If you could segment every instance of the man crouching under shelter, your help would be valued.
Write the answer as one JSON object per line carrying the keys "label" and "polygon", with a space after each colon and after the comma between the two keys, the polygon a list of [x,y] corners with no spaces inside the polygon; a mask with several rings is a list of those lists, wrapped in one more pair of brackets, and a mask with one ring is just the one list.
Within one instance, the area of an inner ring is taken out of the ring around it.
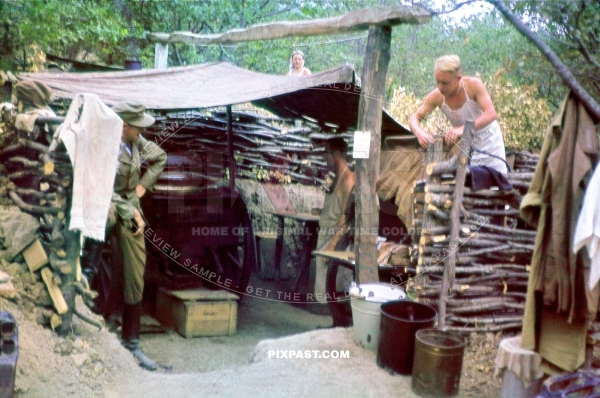
{"label": "man crouching under shelter", "polygon": [[[119,244],[123,262],[123,274],[124,300],[121,335],[123,345],[130,350],[143,368],[154,371],[158,366],[155,362],[144,355],[138,345],[140,337],[142,304],[146,255],[144,232],[145,224],[141,210],[140,199],[147,191],[152,189],[166,165],[167,155],[158,145],[141,137],[143,130],[154,123],[155,119],[146,113],[143,105],[127,101],[116,104],[113,109],[123,121],[123,129],[118,158],[118,166],[114,187],[107,228],[114,228]],[[88,248],[88,260],[82,263],[82,272],[91,280],[98,270],[101,242],[95,242],[96,247]],[[148,164],[145,173],[141,175],[141,162]]]}

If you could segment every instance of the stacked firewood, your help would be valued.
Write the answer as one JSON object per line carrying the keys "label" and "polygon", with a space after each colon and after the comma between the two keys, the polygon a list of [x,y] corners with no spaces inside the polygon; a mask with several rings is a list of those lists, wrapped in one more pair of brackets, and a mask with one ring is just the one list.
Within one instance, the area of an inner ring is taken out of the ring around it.
{"label": "stacked firewood", "polygon": [[[325,141],[333,135],[323,132],[318,124],[307,121],[281,119],[274,116],[248,110],[234,110],[232,112],[232,128],[234,155],[236,163],[236,175],[240,177],[282,183],[297,183],[320,186],[327,189],[332,179],[323,156],[325,148]],[[225,178],[224,170],[227,165],[227,113],[222,109],[206,111],[171,112],[157,116],[157,123],[147,130],[147,136],[162,146],[169,154],[178,153],[194,153],[203,168],[199,171],[205,179],[214,180]],[[352,135],[345,133],[340,135],[349,142]]]}
{"label": "stacked firewood", "polygon": [[447,297],[445,324],[447,330],[459,332],[496,331],[521,328],[528,277],[528,270],[533,252],[536,233],[519,218],[519,205],[531,182],[537,156],[522,152],[516,155],[513,169],[506,177],[513,187],[510,191],[491,190],[487,189],[474,191],[464,186],[459,221],[459,235],[454,247],[450,247],[451,210],[454,199],[454,170],[435,167],[435,162],[427,164],[428,179],[415,182],[413,190],[415,215],[412,230],[413,244],[411,254],[411,263],[416,265],[416,277],[408,283],[407,290],[416,300],[438,308],[446,260],[451,254],[455,254],[455,276]]}
{"label": "stacked firewood", "polygon": [[539,160],[539,155],[538,155],[523,151],[513,153],[514,157],[514,164],[513,171],[523,173],[531,172],[531,173],[535,172],[536,167]]}
{"label": "stacked firewood", "polygon": [[[16,258],[8,258],[5,251],[2,263],[5,267],[14,263],[19,258],[23,258],[23,267],[10,267],[13,279],[30,282],[27,286],[22,286],[19,295],[27,298],[36,305],[43,308],[41,317],[55,329],[66,332],[70,327],[71,317],[75,309],[77,259],[79,255],[79,236],[66,228],[70,198],[70,192],[73,176],[71,163],[64,147],[51,152],[49,148],[49,134],[43,126],[55,125],[61,122],[63,118],[38,118],[33,131],[29,132],[14,128],[5,130],[3,148],[0,153],[2,161],[1,190],[5,205],[9,199],[23,213],[29,214],[35,225],[39,225],[30,243]],[[44,293],[37,288],[44,285],[46,289]],[[25,278],[25,273],[31,274],[33,278]]]}

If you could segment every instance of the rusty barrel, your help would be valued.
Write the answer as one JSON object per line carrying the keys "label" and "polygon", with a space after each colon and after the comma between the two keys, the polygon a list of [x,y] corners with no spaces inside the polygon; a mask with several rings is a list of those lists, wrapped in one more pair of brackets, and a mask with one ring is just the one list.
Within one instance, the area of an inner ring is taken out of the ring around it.
{"label": "rusty barrel", "polygon": [[380,311],[381,311],[380,336],[377,352],[377,365],[393,373],[408,375],[412,373],[413,358],[415,341],[415,333],[420,329],[433,327],[437,314],[434,309],[424,304],[410,301],[391,301],[381,304]]}
{"label": "rusty barrel", "polygon": [[464,350],[466,342],[462,336],[454,333],[430,328],[419,330],[415,336],[415,347],[411,390],[421,397],[451,397],[458,394],[460,379],[462,368]]}

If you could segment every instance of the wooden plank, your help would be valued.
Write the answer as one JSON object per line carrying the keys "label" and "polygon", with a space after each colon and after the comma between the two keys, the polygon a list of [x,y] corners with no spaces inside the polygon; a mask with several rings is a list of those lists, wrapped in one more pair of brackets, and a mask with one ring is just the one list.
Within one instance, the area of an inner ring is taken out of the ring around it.
{"label": "wooden plank", "polygon": [[237,300],[240,298],[235,294],[225,290],[211,290],[203,288],[197,288],[199,289],[177,290],[168,291],[168,293],[174,296],[183,301],[214,301],[233,300]]}
{"label": "wooden plank", "polygon": [[35,239],[28,247],[23,250],[22,254],[29,269],[31,273],[36,271],[48,263],[48,257],[39,239]]}
{"label": "wooden plank", "polygon": [[311,253],[316,256],[320,256],[329,259],[342,262],[349,265],[355,265],[354,257],[354,253],[347,251],[337,251],[319,250],[315,250]]}
{"label": "wooden plank", "polygon": [[58,314],[54,313],[51,317],[50,319],[50,323],[52,330],[56,330],[58,327],[62,325],[62,319]]}
{"label": "wooden plank", "polygon": [[245,29],[236,29],[220,34],[200,35],[189,32],[157,33],[152,33],[146,36],[153,42],[168,43],[178,43],[202,45],[213,44],[227,44],[250,41],[269,40],[297,36],[311,36],[346,33],[356,31],[365,30],[374,25],[380,25],[388,27],[401,24],[419,24],[429,22],[432,14],[424,8],[416,6],[392,6],[386,7],[355,10],[338,17],[314,19],[307,21],[283,21],[254,25]]}
{"label": "wooden plank", "polygon": [[53,302],[55,308],[60,315],[64,314],[68,311],[68,307],[66,302],[59,287],[54,283],[53,278],[53,273],[49,267],[44,267],[41,271],[42,278],[46,285],[49,293]]}
{"label": "wooden plank", "polygon": [[382,26],[370,26],[362,79],[363,89],[360,97],[357,130],[371,132],[369,155],[368,159],[356,159],[356,183],[355,190],[357,198],[356,202],[355,239],[356,278],[359,283],[379,282],[377,263],[377,233],[379,225],[379,213],[378,200],[374,190],[380,167],[382,109],[385,98],[385,88],[386,78],[390,57],[391,35],[391,28]]}
{"label": "wooden plank", "polygon": [[283,212],[285,213],[275,212],[267,212],[267,214],[271,214],[275,215],[279,217],[289,218],[295,220],[303,222],[316,222],[318,223],[320,219],[320,216],[309,213],[289,213]]}

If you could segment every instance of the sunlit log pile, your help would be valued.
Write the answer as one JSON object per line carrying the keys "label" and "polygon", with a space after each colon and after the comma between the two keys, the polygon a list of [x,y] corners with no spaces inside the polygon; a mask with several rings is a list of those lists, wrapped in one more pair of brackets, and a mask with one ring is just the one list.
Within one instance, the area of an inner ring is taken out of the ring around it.
{"label": "sunlit log pile", "polygon": [[456,252],[455,280],[448,295],[446,310],[446,329],[455,332],[500,331],[521,328],[530,263],[533,252],[536,233],[519,218],[519,207],[522,197],[527,191],[533,177],[537,156],[526,153],[517,153],[513,167],[507,178],[514,188],[509,191],[491,190],[487,189],[474,191],[466,186],[463,191],[458,242],[455,247],[449,247],[449,236],[451,223],[450,210],[452,206],[455,187],[453,170],[437,166],[447,164],[443,162],[429,162],[427,168],[427,179],[415,182],[413,190],[415,215],[412,230],[413,241],[410,262],[414,266],[416,276],[407,283],[407,291],[418,301],[438,308],[446,257]]}
{"label": "sunlit log pile", "polygon": [[[332,134],[323,132],[318,124],[307,121],[287,120],[263,113],[233,109],[232,114],[232,129],[234,156],[236,163],[236,175],[240,177],[280,183],[300,183],[306,185],[314,185],[328,189],[332,181],[332,176],[329,172],[324,158],[325,142]],[[211,180],[226,178],[228,142],[227,137],[227,114],[222,108],[204,111],[172,112],[157,116],[157,123],[147,130],[146,136],[158,143],[170,154],[183,153],[194,154],[200,167],[197,171],[201,177]],[[341,135],[348,141],[351,135],[345,133]]]}

